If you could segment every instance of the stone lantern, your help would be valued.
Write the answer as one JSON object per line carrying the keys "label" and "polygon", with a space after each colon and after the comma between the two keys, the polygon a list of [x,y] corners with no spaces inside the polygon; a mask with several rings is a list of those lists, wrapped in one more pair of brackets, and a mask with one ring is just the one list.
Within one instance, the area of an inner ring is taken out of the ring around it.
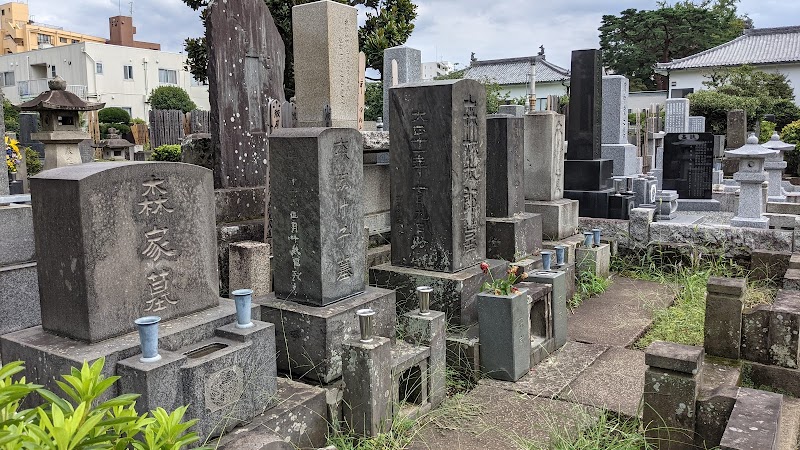
{"label": "stone lantern", "polygon": [[105,160],[121,161],[134,159],[132,150],[133,150],[134,145],[125,139],[124,140],[115,128],[109,128],[107,134],[107,138],[100,141],[100,143],[93,147],[101,149],[102,153],[102,158]]}
{"label": "stone lantern", "polygon": [[761,145],[766,148],[778,152],[767,158],[764,166],[768,176],[768,201],[773,202],[786,202],[787,198],[782,187],[782,180],[783,172],[787,165],[784,159],[783,152],[793,150],[795,145],[786,143],[781,141],[779,135],[776,130],[768,142]]}
{"label": "stone lantern", "polygon": [[741,184],[738,210],[736,216],[732,219],[731,226],[738,227],[761,228],[765,229],[769,227],[769,219],[762,215],[763,207],[763,193],[762,186],[767,177],[764,171],[765,159],[776,154],[776,150],[771,150],[759,145],[754,133],[748,137],[746,145],[737,149],[726,151],[724,156],[739,160],[739,171],[734,174],[734,180]]}
{"label": "stone lantern", "polygon": [[19,105],[19,110],[36,112],[40,113],[41,128],[39,132],[30,134],[33,141],[41,141],[44,145],[45,155],[44,170],[81,163],[78,143],[91,137],[88,133],[82,131],[80,127],[80,112],[98,110],[104,107],[105,103],[91,103],[83,101],[76,95],[66,90],[66,83],[61,77],[56,77],[48,82],[49,90],[42,93],[34,99]]}

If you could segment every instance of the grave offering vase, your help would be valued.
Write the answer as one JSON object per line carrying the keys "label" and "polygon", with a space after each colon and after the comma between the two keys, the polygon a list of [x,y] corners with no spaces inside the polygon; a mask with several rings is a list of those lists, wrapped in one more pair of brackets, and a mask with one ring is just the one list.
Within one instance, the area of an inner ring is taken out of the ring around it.
{"label": "grave offering vase", "polygon": [[593,238],[594,244],[594,246],[600,246],[601,242],[601,234],[602,230],[600,229],[594,228],[596,229],[592,229]]}
{"label": "grave offering vase", "polygon": [[236,309],[236,313],[237,319],[236,328],[243,329],[252,328],[254,325],[251,319],[251,313],[252,297],[253,291],[250,289],[241,289],[233,292]]}
{"label": "grave offering vase", "polygon": [[420,286],[416,289],[419,302],[419,307],[420,315],[430,315],[430,296],[433,290],[430,286]]}
{"label": "grave offering vase", "polygon": [[373,341],[373,318],[376,314],[374,310],[370,309],[362,309],[355,312],[359,319],[360,332],[361,338],[361,342],[367,343]]}
{"label": "grave offering vase", "polygon": [[585,248],[591,248],[593,244],[594,236],[594,235],[592,231],[586,231],[582,233],[584,234],[584,241],[583,243]]}
{"label": "grave offering vase", "polygon": [[559,266],[565,264],[565,253],[566,247],[561,245],[554,247],[556,256],[556,264]]}
{"label": "grave offering vase", "polygon": [[161,320],[159,316],[147,316],[135,320],[134,322],[138,329],[142,354],[140,361],[144,363],[150,363],[159,361],[161,357],[158,352],[158,325]]}
{"label": "grave offering vase", "polygon": [[542,251],[541,254],[542,258],[543,268],[544,271],[548,271],[551,269],[552,259],[552,252],[548,251]]}
{"label": "grave offering vase", "polygon": [[516,381],[527,373],[530,368],[530,322],[527,298],[527,289],[522,289],[510,295],[497,295],[485,292],[477,295],[479,334],[481,353],[480,363],[482,372],[490,378],[506,381]]}

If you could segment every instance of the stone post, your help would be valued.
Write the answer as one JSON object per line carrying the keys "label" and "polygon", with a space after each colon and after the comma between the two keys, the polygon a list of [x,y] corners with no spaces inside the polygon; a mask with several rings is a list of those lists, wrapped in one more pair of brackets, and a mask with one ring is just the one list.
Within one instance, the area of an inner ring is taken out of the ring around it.
{"label": "stone post", "polygon": [[332,127],[357,128],[359,77],[357,8],[330,1],[323,0],[292,7],[295,82],[298,126],[303,127],[316,127],[327,126]]}
{"label": "stone post", "polygon": [[[383,55],[383,117],[383,131],[390,132],[389,101],[389,91],[391,87],[407,83],[414,83],[421,80],[421,51],[417,49],[404,46],[399,46],[386,49]],[[394,79],[394,75],[392,69],[392,61],[396,61],[397,69],[397,79]]]}
{"label": "stone post", "polygon": [[725,141],[727,149],[736,149],[745,145],[747,140],[747,119],[746,112],[742,110],[732,110],[728,112],[727,119],[727,132]]}
{"label": "stone post", "polygon": [[630,211],[629,228],[630,241],[635,248],[646,248],[650,241],[650,224],[653,222],[655,214],[655,210],[651,208],[635,208]]}
{"label": "stone post", "polygon": [[613,163],[613,176],[628,176],[641,172],[636,146],[629,144],[628,139],[628,108],[629,82],[626,77],[619,75],[603,76],[602,83],[603,98],[602,117],[602,137],[601,156],[605,159],[611,159]]}
{"label": "stone post", "polygon": [[253,289],[253,296],[262,296],[272,291],[272,285],[270,259],[270,247],[268,243],[247,241],[230,244],[229,249],[229,291],[232,292],[239,289]]}
{"label": "stone post", "polygon": [[343,396],[344,419],[350,430],[359,435],[369,437],[388,431],[391,427],[392,413],[392,360],[390,339],[380,337],[372,337],[371,342],[349,341],[343,343],[342,364],[343,381],[345,385]]}
{"label": "stone post", "polygon": [[704,335],[704,346],[706,354],[736,360],[740,359],[742,327],[742,315],[743,299],[746,289],[746,280],[715,277],[711,277],[708,282],[707,287]]}
{"label": "stone post", "polygon": [[646,350],[645,361],[648,367],[645,373],[643,423],[646,428],[646,438],[657,450],[673,450],[694,449],[695,420],[696,404],[703,360],[703,348],[694,347],[659,341],[655,341]]}
{"label": "stone post", "polygon": [[580,247],[576,248],[576,267],[578,274],[585,272],[592,272],[596,277],[607,278],[610,274],[610,267],[611,249],[609,244],[600,244],[602,245],[591,247]]}

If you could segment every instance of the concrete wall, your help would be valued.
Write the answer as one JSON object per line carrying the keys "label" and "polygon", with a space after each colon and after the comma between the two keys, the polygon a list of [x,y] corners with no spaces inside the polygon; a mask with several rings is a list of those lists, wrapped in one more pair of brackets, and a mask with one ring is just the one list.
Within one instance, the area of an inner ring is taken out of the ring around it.
{"label": "concrete wall", "polygon": [[[550,95],[564,96],[567,92],[567,88],[559,82],[549,82],[547,83],[536,83],[536,94],[537,100],[541,100],[545,99]],[[503,85],[502,89],[508,94],[511,99],[516,99],[527,95],[527,87],[524,83],[517,85]]]}
{"label": "concrete wall", "polygon": [[[708,80],[704,75],[709,74],[711,69],[690,69],[685,70],[675,70],[670,73],[670,92],[674,89],[680,89],[693,88],[695,92],[707,89],[702,83]],[[770,73],[782,73],[786,75],[790,84],[795,90],[796,97],[794,102],[800,107],[800,98],[798,88],[800,85],[800,64],[789,64],[785,65],[761,65],[755,66],[760,70]]]}
{"label": "concrete wall", "polygon": [[628,105],[629,112],[633,112],[635,110],[649,109],[652,104],[658,104],[663,107],[668,96],[668,91],[643,91],[639,92],[629,92]]}

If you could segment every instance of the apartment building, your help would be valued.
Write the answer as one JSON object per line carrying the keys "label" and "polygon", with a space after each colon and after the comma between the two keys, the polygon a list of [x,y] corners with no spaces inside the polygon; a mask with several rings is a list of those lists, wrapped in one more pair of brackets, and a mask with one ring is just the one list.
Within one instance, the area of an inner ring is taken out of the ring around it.
{"label": "apartment building", "polygon": [[60,26],[38,23],[30,15],[28,4],[19,2],[0,3],[0,34],[2,34],[2,54],[19,53],[34,50],[86,42],[106,43],[107,39],[67,30]]}

